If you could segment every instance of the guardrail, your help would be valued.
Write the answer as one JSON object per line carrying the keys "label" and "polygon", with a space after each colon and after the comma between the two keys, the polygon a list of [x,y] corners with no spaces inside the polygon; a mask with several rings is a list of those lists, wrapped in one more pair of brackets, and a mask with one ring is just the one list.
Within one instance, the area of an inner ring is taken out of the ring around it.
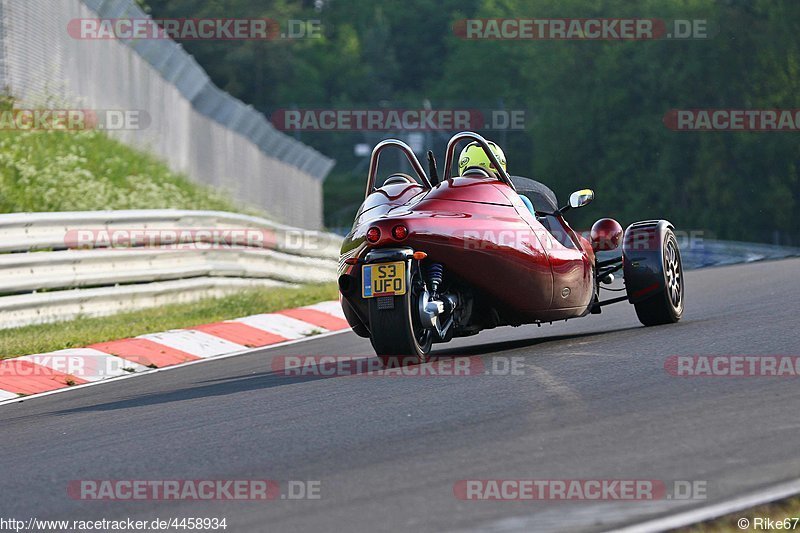
{"label": "guardrail", "polygon": [[727,265],[765,260],[781,259],[800,256],[800,248],[760,243],[752,243],[706,239],[696,243],[682,243],[681,250],[684,267],[688,269]]}
{"label": "guardrail", "polygon": [[124,229],[252,229],[265,231],[275,239],[274,249],[292,254],[332,259],[337,259],[342,238],[326,232],[302,229],[280,224],[258,217],[219,211],[167,210],[137,210],[0,214],[0,252],[24,252],[40,250],[56,250],[70,248],[67,234],[71,231],[104,229],[110,231]]}
{"label": "guardrail", "polygon": [[[792,257],[800,257],[800,248],[760,243],[753,243],[700,238],[689,238],[685,236],[679,236],[678,240],[684,269],[688,270],[716,266],[723,266],[757,261],[782,259]],[[604,251],[597,254],[600,259],[610,259],[619,255],[619,251]]]}
{"label": "guardrail", "polygon": [[100,316],[122,311],[222,295],[252,286],[285,286],[297,283],[334,281],[341,237],[324,232],[298,229],[257,217],[216,211],[158,210],[0,214],[0,253],[0,282],[0,329],[68,319],[80,316]]}

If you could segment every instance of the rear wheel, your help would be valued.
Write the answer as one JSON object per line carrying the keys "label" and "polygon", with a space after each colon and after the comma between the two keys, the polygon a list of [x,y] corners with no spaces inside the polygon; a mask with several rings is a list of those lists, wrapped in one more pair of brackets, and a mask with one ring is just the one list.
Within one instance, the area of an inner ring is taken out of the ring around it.
{"label": "rear wheel", "polygon": [[684,305],[684,279],[680,252],[676,238],[672,230],[666,230],[662,246],[662,264],[664,280],[664,287],[656,294],[644,301],[634,304],[637,315],[641,323],[646,326],[658,325],[678,322],[682,317]]}
{"label": "rear wheel", "polygon": [[385,367],[393,367],[424,363],[431,349],[433,337],[432,330],[422,327],[419,315],[419,301],[424,290],[424,285],[417,264],[414,261],[406,295],[371,298],[369,302],[370,338],[373,348]]}

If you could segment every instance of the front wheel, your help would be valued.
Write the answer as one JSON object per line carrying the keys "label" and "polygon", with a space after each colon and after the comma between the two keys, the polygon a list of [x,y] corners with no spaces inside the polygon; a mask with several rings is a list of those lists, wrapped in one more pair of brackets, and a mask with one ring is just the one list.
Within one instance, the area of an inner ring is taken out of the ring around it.
{"label": "front wheel", "polygon": [[684,279],[680,252],[676,238],[672,230],[668,229],[664,234],[662,249],[663,288],[651,297],[634,304],[637,316],[643,325],[649,326],[673,323],[678,322],[682,317],[684,306]]}
{"label": "front wheel", "polygon": [[432,345],[433,335],[432,330],[422,327],[418,311],[420,299],[424,291],[424,285],[417,265],[412,263],[407,292],[403,295],[371,298],[369,302],[370,340],[375,351],[385,367],[394,367],[427,362]]}

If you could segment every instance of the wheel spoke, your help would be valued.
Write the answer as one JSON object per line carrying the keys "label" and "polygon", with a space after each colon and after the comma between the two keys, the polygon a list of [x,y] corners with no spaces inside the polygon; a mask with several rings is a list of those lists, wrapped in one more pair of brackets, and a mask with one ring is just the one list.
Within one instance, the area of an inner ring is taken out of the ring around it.
{"label": "wheel spoke", "polygon": [[666,247],[664,255],[664,266],[667,290],[671,304],[675,307],[680,306],[681,302],[682,285],[681,274],[681,269],[677,246],[674,240],[669,240]]}

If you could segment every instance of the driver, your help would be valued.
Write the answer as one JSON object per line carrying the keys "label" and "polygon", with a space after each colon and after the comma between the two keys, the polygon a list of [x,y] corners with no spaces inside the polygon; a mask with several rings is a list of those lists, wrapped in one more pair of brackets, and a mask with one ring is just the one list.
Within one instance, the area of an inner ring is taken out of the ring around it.
{"label": "driver", "polygon": [[[476,174],[491,177],[495,175],[497,171],[484,150],[477,142],[471,142],[461,152],[458,159],[459,163],[459,174],[463,176],[475,175]],[[503,151],[497,144],[491,141],[486,141],[503,170],[506,171],[506,159]],[[535,215],[534,207],[530,199],[519,193],[520,198],[532,215]]]}

